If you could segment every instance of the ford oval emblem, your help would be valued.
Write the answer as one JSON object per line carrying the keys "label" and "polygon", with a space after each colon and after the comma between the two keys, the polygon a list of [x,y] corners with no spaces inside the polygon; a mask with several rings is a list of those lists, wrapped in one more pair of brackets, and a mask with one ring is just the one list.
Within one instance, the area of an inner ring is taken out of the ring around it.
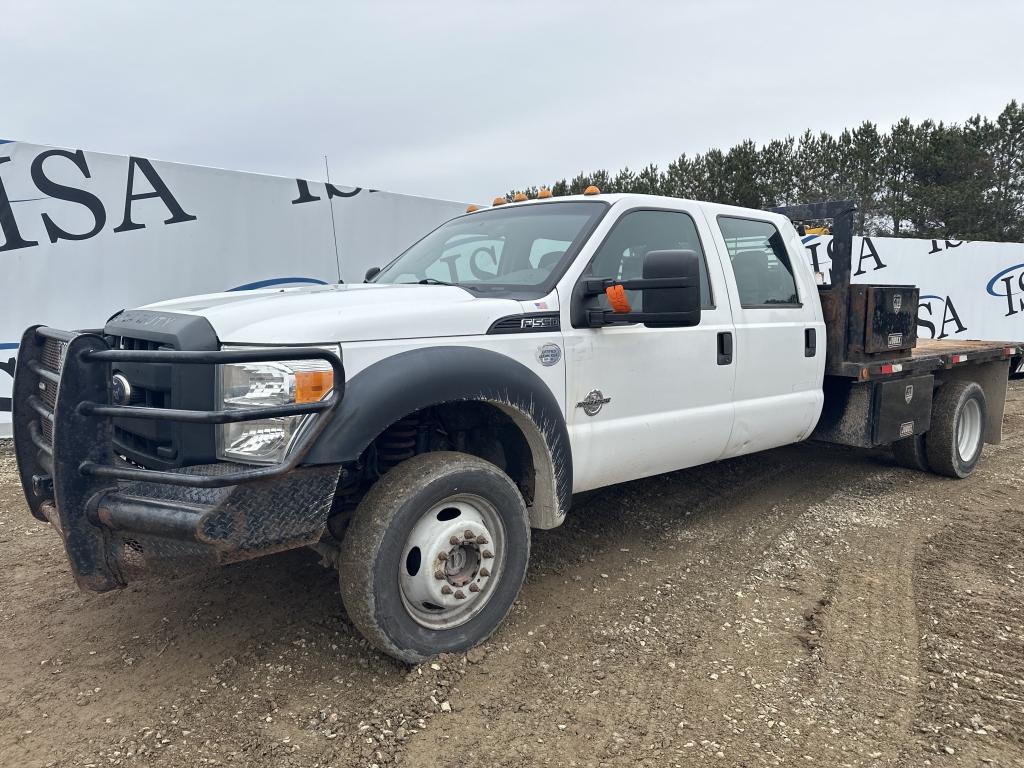
{"label": "ford oval emblem", "polygon": [[126,377],[121,372],[113,375],[111,382],[111,399],[113,404],[122,406],[127,405],[131,402],[132,394],[132,386]]}

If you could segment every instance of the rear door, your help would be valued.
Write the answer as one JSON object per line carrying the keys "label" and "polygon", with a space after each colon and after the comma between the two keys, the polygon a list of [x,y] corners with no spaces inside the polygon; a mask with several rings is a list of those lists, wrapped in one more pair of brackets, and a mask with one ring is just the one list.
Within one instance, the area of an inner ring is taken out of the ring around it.
{"label": "rear door", "polygon": [[705,210],[727,273],[736,337],[735,359],[736,375],[734,428],[725,453],[731,457],[799,441],[808,436],[819,418],[823,400],[822,385],[825,350],[824,327],[815,286],[806,265],[799,261],[792,243],[800,244],[791,225],[769,215],[759,218],[758,212],[736,213],[734,209],[710,206]]}
{"label": "rear door", "polygon": [[[732,428],[734,372],[732,361],[719,355],[720,339],[732,335],[733,328],[724,274],[712,246],[707,246],[712,234],[700,212],[681,203],[679,209],[631,208],[621,214],[604,237],[579,279],[596,278],[626,279],[640,277],[644,255],[651,250],[687,249],[696,251],[701,259],[702,320],[698,326],[687,328],[649,328],[641,324],[594,328],[572,326],[568,301],[563,300],[563,331],[567,362],[567,418],[573,449],[574,490],[581,491],[712,461],[723,455]],[[642,311],[641,292],[630,291],[628,297],[634,310]],[[590,299],[608,310],[607,301],[603,296]]]}

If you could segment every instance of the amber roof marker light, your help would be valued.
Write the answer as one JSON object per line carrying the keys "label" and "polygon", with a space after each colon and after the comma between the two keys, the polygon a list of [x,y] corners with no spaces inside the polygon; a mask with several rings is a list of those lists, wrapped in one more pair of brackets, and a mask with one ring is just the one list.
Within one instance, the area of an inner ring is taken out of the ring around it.
{"label": "amber roof marker light", "polygon": [[513,198],[513,202],[523,202],[528,200],[528,196],[523,192],[517,192]]}
{"label": "amber roof marker light", "polygon": [[583,194],[588,196],[599,195],[600,191],[598,187],[593,185],[589,185],[583,192]]}
{"label": "amber roof marker light", "polygon": [[552,197],[552,192],[548,187],[543,187],[538,191],[537,198],[540,199],[546,199]]}
{"label": "amber roof marker light", "polygon": [[505,197],[498,196],[494,199],[492,205],[495,206],[503,205],[509,202]]}
{"label": "amber roof marker light", "polygon": [[479,208],[476,204],[469,204],[466,209],[466,213],[472,213],[480,209]]}

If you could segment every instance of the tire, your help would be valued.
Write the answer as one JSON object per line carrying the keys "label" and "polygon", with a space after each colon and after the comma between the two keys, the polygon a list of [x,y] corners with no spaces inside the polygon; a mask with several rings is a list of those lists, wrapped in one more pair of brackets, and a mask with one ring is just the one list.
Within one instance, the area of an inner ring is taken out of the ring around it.
{"label": "tire", "polygon": [[529,559],[530,527],[523,496],[511,479],[494,465],[475,456],[453,452],[419,454],[391,469],[372,487],[353,514],[340,548],[339,577],[342,599],[350,619],[369,642],[383,652],[405,662],[416,663],[442,653],[465,651],[487,639],[507,616],[523,584]]}
{"label": "tire", "polygon": [[975,382],[959,381],[948,381],[938,388],[933,400],[931,426],[926,435],[926,450],[928,466],[934,473],[956,478],[965,478],[973,472],[982,454],[987,413],[986,397],[980,385]]}
{"label": "tire", "polygon": [[903,467],[924,472],[929,471],[926,449],[925,435],[915,435],[892,443],[893,454],[897,463]]}

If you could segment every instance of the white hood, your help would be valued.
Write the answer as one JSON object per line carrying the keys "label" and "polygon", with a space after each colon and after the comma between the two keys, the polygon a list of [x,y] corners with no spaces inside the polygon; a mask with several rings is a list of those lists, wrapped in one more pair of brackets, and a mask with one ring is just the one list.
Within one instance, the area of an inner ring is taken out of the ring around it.
{"label": "white hood", "polygon": [[524,312],[521,303],[512,299],[479,298],[458,287],[435,285],[400,285],[346,284],[310,287],[259,290],[203,295],[152,304],[142,308],[202,316],[208,319],[222,343],[247,344],[309,344],[485,334],[495,319]]}

